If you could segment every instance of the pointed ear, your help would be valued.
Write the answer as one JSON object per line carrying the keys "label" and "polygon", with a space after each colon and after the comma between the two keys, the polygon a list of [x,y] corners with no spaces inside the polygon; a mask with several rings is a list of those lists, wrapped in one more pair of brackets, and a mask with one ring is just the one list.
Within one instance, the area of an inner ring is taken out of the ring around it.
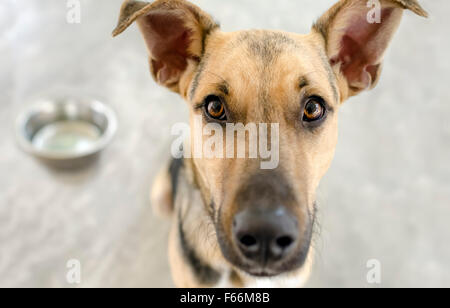
{"label": "pointed ear", "polygon": [[139,27],[148,48],[152,76],[158,83],[185,96],[191,79],[203,55],[206,38],[211,32],[219,27],[212,18],[195,5],[183,0],[159,0],[152,3],[128,0],[122,6],[118,26],[113,32],[113,36],[117,36],[136,21]]}
{"label": "pointed ear", "polygon": [[383,56],[400,23],[404,9],[408,9],[421,16],[427,17],[427,14],[415,0],[341,0],[320,18],[312,28],[323,36],[327,55],[334,70],[338,75],[338,79],[344,84],[343,97],[349,97],[357,94],[364,90],[375,87],[381,72]]}

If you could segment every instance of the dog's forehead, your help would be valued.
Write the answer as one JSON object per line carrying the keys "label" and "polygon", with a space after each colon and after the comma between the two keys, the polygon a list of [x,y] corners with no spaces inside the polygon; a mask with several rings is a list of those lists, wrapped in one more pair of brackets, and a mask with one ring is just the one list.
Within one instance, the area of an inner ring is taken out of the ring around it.
{"label": "dog's forehead", "polygon": [[261,61],[264,65],[268,65],[277,59],[280,55],[289,51],[300,50],[300,42],[296,41],[286,33],[273,31],[254,30],[252,31],[244,31],[236,33],[234,38],[227,44],[227,48],[239,48],[245,50],[246,55],[257,61]]}
{"label": "dog's forehead", "polygon": [[314,85],[322,91],[321,95],[330,96],[333,102],[336,97],[335,80],[330,68],[324,51],[312,36],[288,33],[280,31],[258,30],[249,30],[230,33],[217,32],[208,39],[204,57],[193,82],[191,90],[191,99],[199,99],[216,91],[224,92],[228,95],[238,97],[240,103],[249,102],[253,100],[263,101],[275,96],[282,100],[283,96],[292,95],[299,91],[300,87],[303,83]]}

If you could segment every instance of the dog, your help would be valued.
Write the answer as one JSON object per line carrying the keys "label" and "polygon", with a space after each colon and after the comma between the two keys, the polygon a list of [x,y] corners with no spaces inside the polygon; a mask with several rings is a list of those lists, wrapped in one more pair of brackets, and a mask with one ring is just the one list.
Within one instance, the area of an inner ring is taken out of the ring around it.
{"label": "dog", "polygon": [[[169,256],[174,284],[179,287],[302,287],[310,275],[315,251],[311,245],[316,217],[316,188],[332,162],[337,141],[338,108],[349,98],[375,87],[380,77],[384,54],[400,23],[404,10],[409,10],[420,16],[427,17],[427,13],[416,0],[340,0],[314,23],[311,32],[306,35],[276,31],[251,30],[225,33],[214,19],[195,5],[185,0],[159,0],[151,3],[128,0],[122,6],[118,25],[112,35],[117,36],[136,21],[148,49],[151,74],[157,83],[179,94],[188,104],[190,111],[190,127],[195,131],[210,123],[224,127],[231,123],[279,123],[278,147],[280,163],[274,169],[263,169],[260,165],[261,158],[219,158],[193,157],[173,159],[158,175],[151,192],[152,202],[158,213],[171,217],[172,223],[169,240]],[[200,116],[203,124],[196,128],[193,120]],[[192,148],[186,147],[183,152],[192,153]]]}

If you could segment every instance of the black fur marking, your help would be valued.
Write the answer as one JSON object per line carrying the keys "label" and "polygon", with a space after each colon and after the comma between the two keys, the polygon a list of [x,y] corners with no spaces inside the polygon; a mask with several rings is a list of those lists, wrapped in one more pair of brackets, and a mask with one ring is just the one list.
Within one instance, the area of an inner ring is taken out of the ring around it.
{"label": "black fur marking", "polygon": [[299,87],[302,88],[303,88],[309,85],[309,82],[307,78],[305,77],[301,77],[299,83]]}
{"label": "black fur marking", "polygon": [[197,88],[198,88],[201,76],[206,66],[206,64],[208,60],[208,56],[204,56],[201,60],[198,66],[197,71],[194,78],[193,79],[189,95],[190,100],[192,101],[194,98]]}
{"label": "black fur marking", "polygon": [[194,249],[190,245],[186,238],[186,235],[183,228],[182,218],[180,212],[179,223],[179,232],[180,242],[184,257],[186,261],[190,266],[196,278],[201,284],[209,286],[213,286],[217,284],[221,277],[221,273],[217,271],[207,264],[204,263],[197,255]]}
{"label": "black fur marking", "polygon": [[229,88],[227,83],[225,82],[218,84],[218,90],[222,93],[227,96],[229,95]]}
{"label": "black fur marking", "polygon": [[211,26],[213,27],[207,29],[203,32],[202,39],[202,47],[201,56],[202,58],[205,54],[206,47],[206,43],[207,39],[211,33],[212,32],[215,30],[220,28],[220,27],[219,23],[214,24],[216,25]]}
{"label": "black fur marking", "polygon": [[336,77],[332,68],[330,64],[330,61],[326,55],[322,50],[320,54],[321,59],[327,72],[327,76],[330,84],[332,88],[335,100],[335,101],[339,103],[339,92],[338,90]]}

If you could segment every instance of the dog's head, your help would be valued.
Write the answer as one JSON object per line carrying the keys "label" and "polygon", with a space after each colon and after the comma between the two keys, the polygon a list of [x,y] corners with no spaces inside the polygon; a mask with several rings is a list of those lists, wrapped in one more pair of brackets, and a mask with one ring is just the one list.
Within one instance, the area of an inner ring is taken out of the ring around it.
{"label": "dog's head", "polygon": [[[209,123],[225,129],[231,122],[246,125],[246,134],[237,137],[247,145],[245,153],[250,154],[250,129],[255,123],[260,140],[266,138],[266,145],[276,150],[279,161],[274,168],[261,168],[264,157],[193,157],[192,161],[196,180],[202,192],[206,208],[214,222],[221,249],[226,259],[239,269],[256,276],[273,276],[300,268],[308,254],[315,216],[314,206],[316,189],[332,160],[337,140],[338,108],[347,98],[374,87],[380,76],[383,56],[400,22],[404,9],[409,9],[424,17],[426,13],[415,0],[343,0],[337,3],[315,23],[310,34],[306,35],[276,31],[244,31],[229,33],[222,32],[212,18],[195,5],[183,0],[160,0],[152,3],[126,1],[114,36],[120,33],[136,20],[149,50],[151,73],[157,82],[182,96],[190,105],[192,136],[203,136],[201,140],[208,144],[210,136],[202,134]],[[225,141],[218,150],[230,151],[230,145]],[[262,122],[272,128],[261,135]],[[223,139],[230,137],[215,131],[216,138]],[[200,126],[193,123],[200,115],[202,119]],[[236,155],[234,139],[231,153]]]}

